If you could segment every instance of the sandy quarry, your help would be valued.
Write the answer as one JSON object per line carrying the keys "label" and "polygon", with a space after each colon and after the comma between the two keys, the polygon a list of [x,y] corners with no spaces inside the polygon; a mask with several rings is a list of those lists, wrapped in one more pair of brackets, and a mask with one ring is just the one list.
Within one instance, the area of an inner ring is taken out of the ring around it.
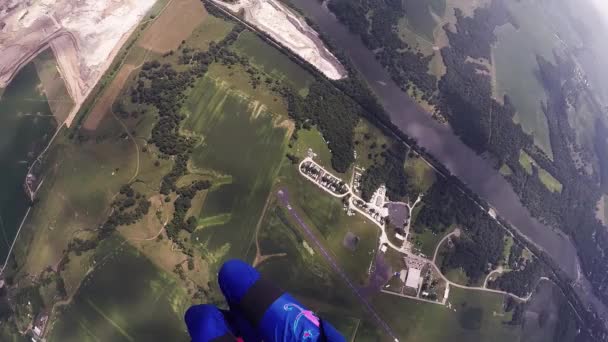
{"label": "sandy quarry", "polygon": [[270,35],[274,39],[310,63],[330,79],[340,79],[346,77],[346,71],[335,56],[326,48],[316,32],[298,15],[276,0],[240,0],[234,3],[228,3],[221,0],[212,0],[216,3],[236,13],[244,10],[244,20]]}
{"label": "sandy quarry", "polygon": [[62,77],[66,80],[66,86],[75,104],[65,123],[69,126],[84,100],[107,69],[127,38],[156,0],[0,0],[0,88],[6,87],[19,70],[44,49],[50,46],[54,51]]}

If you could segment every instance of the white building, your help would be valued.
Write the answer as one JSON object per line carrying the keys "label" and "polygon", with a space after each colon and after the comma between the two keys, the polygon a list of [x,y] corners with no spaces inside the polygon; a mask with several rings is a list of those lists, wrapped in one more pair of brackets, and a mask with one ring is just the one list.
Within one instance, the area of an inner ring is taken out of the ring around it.
{"label": "white building", "polygon": [[421,270],[419,269],[414,268],[410,268],[408,271],[406,282],[405,286],[412,288],[417,289],[420,280]]}

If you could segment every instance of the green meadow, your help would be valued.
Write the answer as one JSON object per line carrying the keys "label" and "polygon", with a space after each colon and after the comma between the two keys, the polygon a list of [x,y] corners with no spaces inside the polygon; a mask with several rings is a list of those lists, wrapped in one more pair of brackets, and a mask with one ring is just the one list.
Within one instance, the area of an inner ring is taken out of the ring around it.
{"label": "green meadow", "polygon": [[277,126],[280,118],[270,113],[264,105],[250,99],[247,94],[231,87],[228,83],[207,76],[197,82],[182,111],[188,116],[181,128],[201,136],[201,142],[194,150],[191,157],[191,162],[196,169],[206,169],[226,175],[230,175],[229,181],[211,190],[206,197],[199,219],[200,227],[192,236],[200,242],[200,248],[214,252],[217,257],[245,257],[245,251],[250,245],[259,218],[282,159],[287,141],[286,129]]}
{"label": "green meadow", "polygon": [[562,192],[562,184],[547,171],[540,167],[532,157],[522,150],[520,151],[519,162],[528,175],[533,175],[533,170],[535,167],[538,171],[538,176],[540,180],[547,189],[553,192]]}
{"label": "green meadow", "polygon": [[552,159],[552,153],[547,122],[540,103],[547,100],[544,88],[538,76],[539,71],[536,56],[541,56],[554,64],[554,52],[559,54],[564,41],[575,46],[580,44],[573,29],[568,26],[569,20],[553,9],[551,3],[543,4],[530,0],[506,2],[507,7],[518,27],[508,24],[496,29],[497,42],[493,47],[493,62],[496,72],[494,95],[500,98],[505,94],[509,96],[517,111],[515,121],[520,124],[525,132],[533,135],[535,144],[543,150]]}
{"label": "green meadow", "polygon": [[[450,287],[449,307],[420,302],[383,293],[374,296],[374,306],[380,315],[395,332],[401,341],[485,341],[506,342],[517,341],[521,336],[520,327],[504,324],[510,320],[510,313],[505,313],[503,307],[503,295],[461,289]],[[381,331],[368,326],[370,322],[366,321],[363,327],[362,333],[368,335],[371,340],[389,340],[386,336],[380,335]]]}
{"label": "green meadow", "polygon": [[278,50],[270,46],[250,30],[242,33],[232,47],[233,50],[240,54],[247,56],[253,64],[266,73],[272,75],[273,78],[284,81],[304,96],[308,93],[308,88],[314,81],[314,77],[307,71],[294,62],[286,55],[282,53]]}
{"label": "green meadow", "polygon": [[[104,241],[96,251],[94,271],[85,278],[78,292],[70,303],[63,307],[58,322],[52,327],[49,342],[90,341],[173,341],[188,340],[182,316],[190,303],[190,299],[183,288],[176,286],[176,280],[170,275],[159,270],[149,261],[128,244],[119,238],[114,238]],[[120,280],[117,275],[129,275],[129,281]]]}
{"label": "green meadow", "polygon": [[5,90],[0,101],[0,165],[2,165],[2,176],[0,180],[0,264],[3,264],[21,222],[29,205],[29,201],[26,197],[23,185],[29,166],[46,145],[56,130],[57,126],[45,95],[41,91],[40,79],[32,62],[23,68]]}

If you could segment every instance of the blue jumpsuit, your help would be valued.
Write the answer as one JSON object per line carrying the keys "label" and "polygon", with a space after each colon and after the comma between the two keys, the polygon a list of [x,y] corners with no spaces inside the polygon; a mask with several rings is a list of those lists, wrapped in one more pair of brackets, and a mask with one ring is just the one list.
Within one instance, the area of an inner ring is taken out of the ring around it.
{"label": "blue jumpsuit", "polygon": [[229,311],[222,311],[212,305],[196,305],[188,309],[185,316],[186,324],[193,342],[223,341],[270,342],[295,341],[318,341],[345,342],[343,336],[332,326],[319,318],[288,294],[281,291],[272,284],[262,278],[257,270],[240,260],[230,260],[223,265],[219,272],[218,281],[230,309]]}

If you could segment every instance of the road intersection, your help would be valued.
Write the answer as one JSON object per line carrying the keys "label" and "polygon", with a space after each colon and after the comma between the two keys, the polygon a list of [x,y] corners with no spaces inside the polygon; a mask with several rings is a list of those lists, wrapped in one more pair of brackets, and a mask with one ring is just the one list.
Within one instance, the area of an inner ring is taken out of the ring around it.
{"label": "road intersection", "polygon": [[[412,252],[407,237],[412,219],[413,210],[422,201],[422,195],[419,195],[413,204],[397,202],[406,206],[409,211],[409,219],[405,228],[406,236],[401,247],[396,245],[387,237],[385,218],[375,217],[357,204],[366,202],[356,194],[349,185],[314,161],[311,157],[307,157],[298,164],[298,170],[300,174],[325,192],[334,197],[342,199],[347,198],[349,210],[353,210],[367,218],[380,229],[379,246],[387,246],[402,254],[407,258],[430,265],[446,284],[446,294],[451,286],[469,290],[482,291],[510,296],[522,302],[529,301],[534,291],[530,292],[526,297],[521,297],[511,293],[504,291],[487,288],[488,277],[487,276],[482,287],[461,285],[450,280],[444,275],[436,264],[437,254],[443,243],[452,237],[459,236],[461,232],[458,228],[441,239],[436,246],[432,260],[416,254]],[[339,269],[336,261],[325,252],[322,245],[299,218],[296,212],[288,202],[286,190],[282,188],[278,194],[290,213],[296,217],[299,224],[313,240],[316,245],[321,249],[328,262]],[[434,301],[427,299],[386,290],[382,290],[383,293],[390,294],[431,303],[446,305],[449,297],[445,296],[441,301]],[[358,290],[348,281],[350,287],[356,292]],[[551,280],[545,277],[540,277],[539,283],[544,280]],[[503,272],[498,270],[493,270],[490,274]],[[342,271],[341,275],[345,278],[346,276]]]}

